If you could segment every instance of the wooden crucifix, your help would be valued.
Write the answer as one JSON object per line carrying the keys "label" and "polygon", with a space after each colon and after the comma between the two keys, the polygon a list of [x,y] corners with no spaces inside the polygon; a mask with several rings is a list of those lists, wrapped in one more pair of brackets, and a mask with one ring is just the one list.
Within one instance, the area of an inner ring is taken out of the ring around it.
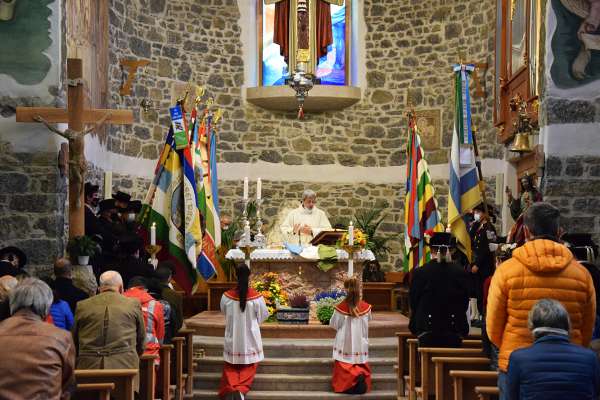
{"label": "wooden crucifix", "polygon": [[[84,136],[95,128],[85,128],[85,124],[95,124],[95,127],[104,123],[117,124],[133,124],[133,110],[88,109],[84,109],[84,96],[81,59],[67,59],[67,68],[68,100],[67,109],[40,107],[16,107],[16,122],[42,122],[53,132],[65,137],[69,143],[69,237],[83,236],[85,232],[84,219],[84,196],[83,189],[86,166],[84,152]],[[60,131],[49,123],[68,123],[68,130]]]}

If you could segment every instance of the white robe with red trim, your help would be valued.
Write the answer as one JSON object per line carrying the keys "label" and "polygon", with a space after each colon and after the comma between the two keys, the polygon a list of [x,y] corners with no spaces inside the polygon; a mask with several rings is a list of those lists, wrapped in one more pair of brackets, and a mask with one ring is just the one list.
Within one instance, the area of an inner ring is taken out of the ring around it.
{"label": "white robe with red trim", "polygon": [[372,318],[371,313],[371,306],[367,303],[363,301],[359,304],[359,316],[353,318],[350,314],[348,304],[344,301],[336,307],[333,315],[330,321],[330,326],[334,328],[337,332],[334,343],[333,352],[333,359],[350,364],[362,364],[368,362],[368,349],[369,345],[368,336],[368,326],[369,322]]}
{"label": "white robe with red trim", "polygon": [[220,305],[221,312],[225,314],[226,323],[223,354],[225,362],[232,364],[252,364],[260,361],[264,358],[261,335],[259,325],[267,319],[269,315],[264,299],[259,293],[252,289],[248,290],[246,307],[244,312],[241,311],[239,303],[238,290],[232,289],[223,294]]}

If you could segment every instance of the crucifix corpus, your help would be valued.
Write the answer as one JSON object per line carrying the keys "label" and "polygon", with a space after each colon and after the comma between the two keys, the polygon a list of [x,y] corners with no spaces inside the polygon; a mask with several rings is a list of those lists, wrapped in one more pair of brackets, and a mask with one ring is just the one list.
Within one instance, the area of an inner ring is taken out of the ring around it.
{"label": "crucifix corpus", "polygon": [[[316,75],[316,67],[320,58],[327,54],[327,49],[333,42],[331,15],[331,4],[340,6],[344,4],[344,0],[264,0],[266,5],[275,4],[275,16],[273,42],[279,44],[281,54],[288,65],[288,70],[292,72],[297,69],[303,69],[307,74]],[[300,68],[298,64],[303,64]]]}
{"label": "crucifix corpus", "polygon": [[[41,122],[51,131],[60,135],[68,140],[69,148],[69,237],[83,236],[85,232],[83,199],[83,190],[86,168],[84,152],[84,136],[104,123],[117,124],[133,124],[133,114],[132,110],[85,109],[81,59],[67,59],[67,66],[68,102],[67,109],[40,107],[16,107],[16,122]],[[50,125],[52,123],[68,123],[68,129],[61,131]],[[94,126],[86,129],[84,124],[94,124]]]}

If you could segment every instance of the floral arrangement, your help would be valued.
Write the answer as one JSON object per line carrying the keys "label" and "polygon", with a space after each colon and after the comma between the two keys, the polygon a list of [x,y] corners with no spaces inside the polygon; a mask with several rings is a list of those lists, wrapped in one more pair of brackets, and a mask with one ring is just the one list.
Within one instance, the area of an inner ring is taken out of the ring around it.
{"label": "floral arrangement", "polygon": [[335,289],[329,291],[318,293],[315,297],[316,307],[316,311],[317,317],[322,324],[327,325],[333,315],[335,307],[336,306],[345,299],[346,295],[344,291]]}
{"label": "floral arrangement", "polygon": [[288,302],[288,296],[282,288],[282,283],[278,274],[273,272],[267,272],[257,277],[252,283],[252,287],[264,297],[270,316],[268,320],[270,322],[277,320],[276,319],[277,306],[287,306]]}
{"label": "floral arrangement", "polygon": [[339,240],[336,245],[336,247],[346,250],[347,252],[354,251],[359,251],[365,248],[367,241],[368,237],[362,230],[358,228],[354,228],[353,232],[354,236],[353,246],[351,248],[349,245],[349,241],[348,232],[346,231]]}

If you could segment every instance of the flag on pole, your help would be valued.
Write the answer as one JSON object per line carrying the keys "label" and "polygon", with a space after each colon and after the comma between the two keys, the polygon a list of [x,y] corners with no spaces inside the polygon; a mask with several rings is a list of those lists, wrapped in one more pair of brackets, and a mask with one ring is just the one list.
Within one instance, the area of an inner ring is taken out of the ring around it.
{"label": "flag on pole", "polygon": [[421,145],[415,116],[411,113],[409,120],[409,138],[407,148],[407,167],[405,209],[405,235],[404,268],[406,272],[423,265],[430,260],[430,251],[425,242],[425,231],[442,231],[443,227],[435,198],[435,191]]}
{"label": "flag on pole", "polygon": [[452,235],[457,239],[457,245],[470,261],[472,257],[471,242],[463,216],[482,201],[474,151],[471,118],[469,87],[469,77],[475,66],[461,64],[453,66],[455,89],[455,119],[451,151],[448,205],[448,222],[451,228]]}
{"label": "flag on pole", "polygon": [[220,269],[216,253],[216,249],[220,246],[221,240],[221,235],[220,220],[218,208],[218,199],[216,195],[218,191],[217,182],[216,155],[216,140],[214,131],[212,125],[212,117],[207,113],[203,119],[195,139],[194,145],[195,149],[195,162],[201,166],[202,172],[202,183],[198,190],[198,205],[202,218],[204,226],[204,232],[202,246],[202,251],[198,263],[200,270],[211,270],[216,271]]}
{"label": "flag on pole", "polygon": [[[183,151],[175,150],[175,140],[173,128],[171,127],[155,170],[155,176],[145,199],[141,213],[140,222],[142,229],[142,237],[146,239],[147,245],[150,228],[154,223],[156,227],[156,243],[162,247],[161,251],[156,258],[163,260],[170,259],[176,264],[174,278],[178,285],[188,293],[193,293],[198,281],[198,273],[194,264],[190,260],[188,250],[193,250],[186,243],[189,237],[197,241],[202,239],[196,234],[194,221],[186,220],[185,212],[186,206],[184,192],[189,192],[189,178],[184,176]],[[193,248],[197,248],[197,243]]]}

